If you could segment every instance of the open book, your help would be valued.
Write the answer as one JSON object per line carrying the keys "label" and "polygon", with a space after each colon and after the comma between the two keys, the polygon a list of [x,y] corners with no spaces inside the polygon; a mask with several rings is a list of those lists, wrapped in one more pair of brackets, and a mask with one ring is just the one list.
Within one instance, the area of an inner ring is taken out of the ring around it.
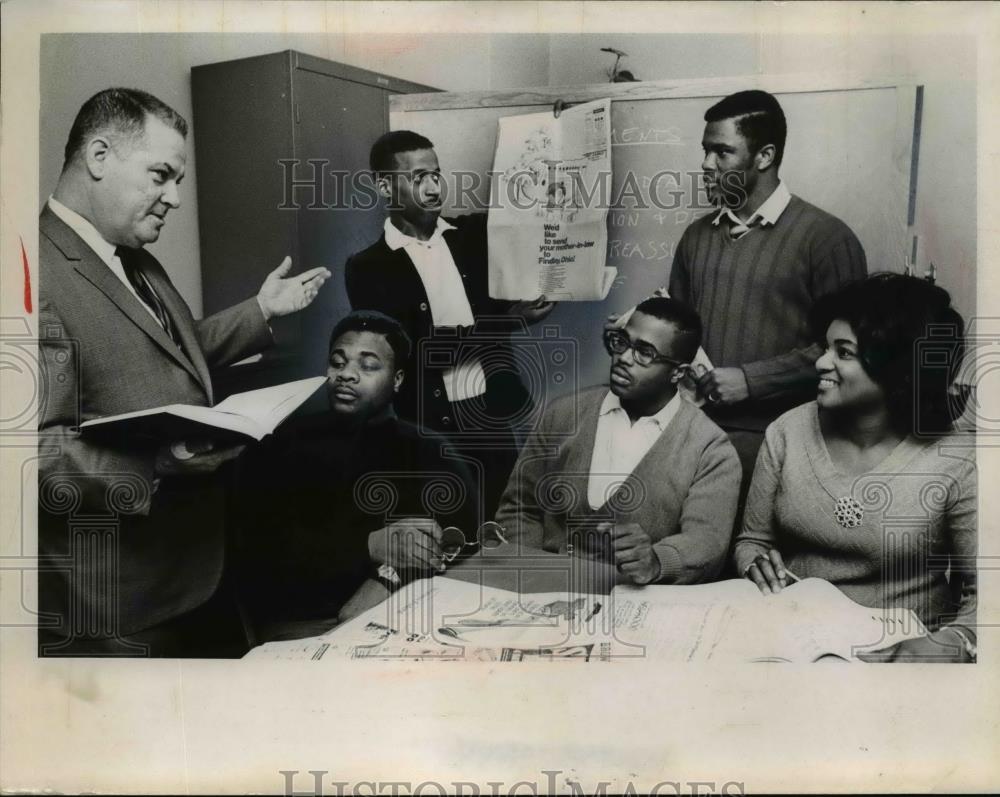
{"label": "open book", "polygon": [[828,656],[856,662],[858,653],[885,648],[903,640],[926,635],[926,630],[910,609],[877,610],[857,605],[829,582],[810,578],[766,597],[749,581],[740,579],[695,586],[616,587],[610,595],[554,593],[516,593],[442,577],[411,582],[381,604],[322,635],[308,639],[270,643],[250,652],[248,658],[331,660],[349,658],[509,661],[552,659],[607,661],[614,659],[647,659],[666,662],[810,662]]}
{"label": "open book", "polygon": [[879,609],[860,606],[827,580],[808,578],[784,588],[777,595],[764,595],[750,580],[738,579],[702,585],[637,587],[619,586],[614,589],[616,655],[636,656],[675,661],[765,661],[810,662],[829,656],[855,662],[859,653],[883,649],[904,640],[927,635],[927,630],[910,609]]}
{"label": "open book", "polygon": [[175,440],[202,436],[260,440],[276,428],[326,381],[325,377],[312,377],[305,379],[232,395],[214,407],[176,404],[95,419],[81,424],[81,432],[88,436],[99,436]]}

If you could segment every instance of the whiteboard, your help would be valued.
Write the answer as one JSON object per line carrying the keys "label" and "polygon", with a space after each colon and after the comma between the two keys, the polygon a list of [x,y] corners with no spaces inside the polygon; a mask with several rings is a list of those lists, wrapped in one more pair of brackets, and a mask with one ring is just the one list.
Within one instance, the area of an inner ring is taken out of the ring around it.
{"label": "whiteboard", "polygon": [[[717,100],[737,90],[762,87],[778,96],[787,118],[789,133],[780,174],[792,193],[836,215],[849,225],[864,246],[870,271],[902,270],[910,239],[908,222],[916,86],[901,79],[855,81],[848,77],[756,77],[532,89],[515,92],[451,93],[393,96],[390,107],[390,128],[419,131],[433,142],[446,176],[462,170],[488,176],[492,164],[498,117],[550,109],[557,98],[573,102],[612,96],[612,201],[608,219],[608,265],[618,267],[619,277],[604,302],[561,303],[534,334],[573,340],[580,356],[576,378],[549,385],[543,399],[589,385],[606,383],[609,363],[600,341],[605,316],[630,307],[667,282],[674,250],[687,224],[709,211],[699,180],[704,112]],[[460,192],[454,184],[445,201],[445,215],[468,213],[469,207],[456,207]],[[484,207],[490,196],[486,179],[472,193]]]}

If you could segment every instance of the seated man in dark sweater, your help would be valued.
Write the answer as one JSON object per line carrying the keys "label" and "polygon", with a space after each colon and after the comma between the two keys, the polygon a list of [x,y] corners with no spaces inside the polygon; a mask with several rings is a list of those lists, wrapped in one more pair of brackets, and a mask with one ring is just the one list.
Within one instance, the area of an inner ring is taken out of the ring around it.
{"label": "seated man in dark sweater", "polygon": [[331,336],[327,388],[331,412],[296,419],[256,452],[242,479],[245,512],[242,590],[260,641],[318,634],[335,624],[338,612],[366,579],[376,578],[389,582],[432,574],[442,569],[441,528],[453,525],[470,535],[475,527],[478,498],[471,477],[461,462],[445,455],[443,438],[396,418],[391,399],[401,386],[411,343],[397,321],[378,312],[364,311],[349,314],[337,324]]}
{"label": "seated man in dark sweater", "polygon": [[605,343],[611,358],[610,387],[600,386],[552,402],[523,450],[507,485],[497,516],[509,540],[546,551],[578,554],[615,565],[619,579],[626,583],[690,584],[714,580],[724,562],[730,543],[740,481],[739,460],[725,433],[691,403],[680,399],[676,384],[684,377],[701,341],[701,323],[696,313],[682,302],[657,296],[639,304],[623,329],[606,329]]}

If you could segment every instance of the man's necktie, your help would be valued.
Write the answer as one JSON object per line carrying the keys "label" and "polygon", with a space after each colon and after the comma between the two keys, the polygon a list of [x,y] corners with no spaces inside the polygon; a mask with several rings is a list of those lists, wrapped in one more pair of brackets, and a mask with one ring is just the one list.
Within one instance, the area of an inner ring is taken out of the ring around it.
{"label": "man's necktie", "polygon": [[755,216],[746,223],[731,218],[729,230],[730,235],[733,240],[737,240],[747,234],[753,228],[759,224],[759,218]]}
{"label": "man's necktie", "polygon": [[114,252],[121,262],[126,276],[138,297],[149,307],[160,324],[174,342],[180,345],[177,334],[162,302],[140,268],[138,263],[140,256],[139,251],[118,245]]}

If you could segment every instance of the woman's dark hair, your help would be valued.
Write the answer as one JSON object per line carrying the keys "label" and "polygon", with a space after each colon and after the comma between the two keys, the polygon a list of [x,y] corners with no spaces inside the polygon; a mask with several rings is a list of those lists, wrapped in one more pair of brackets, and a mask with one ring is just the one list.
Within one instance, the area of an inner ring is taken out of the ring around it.
{"label": "woman's dark hair", "polygon": [[859,358],[867,374],[884,390],[892,424],[900,434],[938,435],[947,433],[964,409],[964,400],[950,391],[964,352],[964,320],[951,306],[951,297],[947,291],[921,278],[892,273],[880,273],[850,284],[816,302],[810,315],[812,335],[825,347],[828,327],[835,319],[848,323],[858,340]]}

